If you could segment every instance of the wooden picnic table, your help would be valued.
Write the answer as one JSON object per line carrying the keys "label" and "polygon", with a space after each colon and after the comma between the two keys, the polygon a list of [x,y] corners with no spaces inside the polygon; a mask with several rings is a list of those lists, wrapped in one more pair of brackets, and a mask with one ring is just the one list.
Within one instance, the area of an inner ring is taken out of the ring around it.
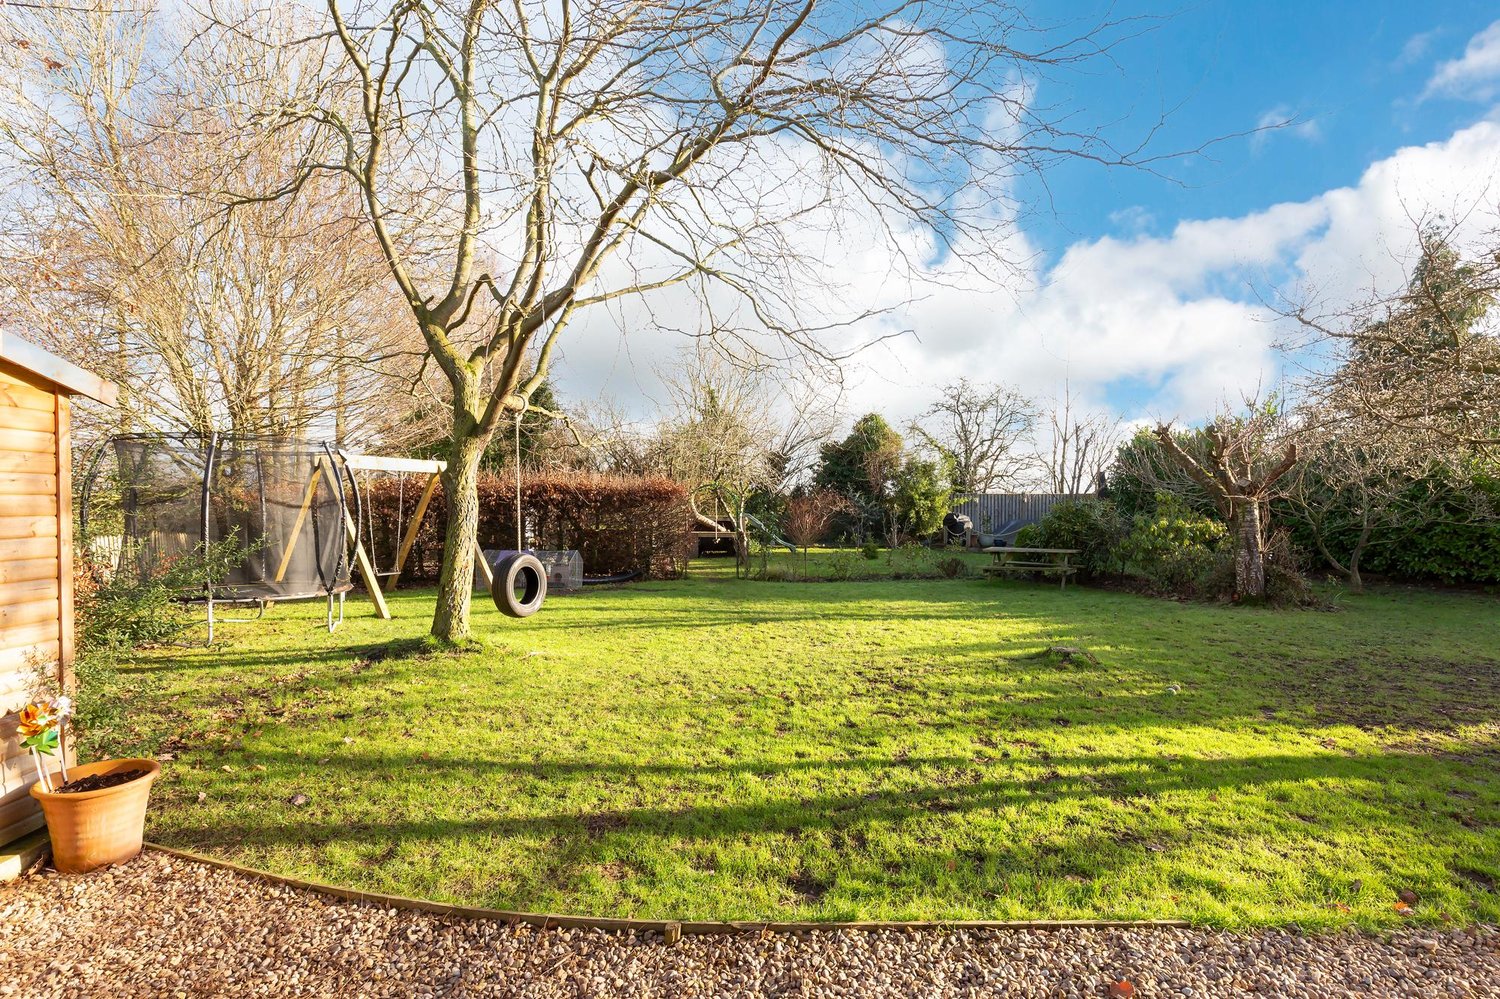
{"label": "wooden picnic table", "polygon": [[994,554],[994,564],[983,568],[987,575],[1038,573],[1060,576],[1061,588],[1065,589],[1068,576],[1078,571],[1078,566],[1070,565],[1069,561],[1072,556],[1080,554],[1080,550],[1072,549],[1017,547],[985,547],[983,551]]}

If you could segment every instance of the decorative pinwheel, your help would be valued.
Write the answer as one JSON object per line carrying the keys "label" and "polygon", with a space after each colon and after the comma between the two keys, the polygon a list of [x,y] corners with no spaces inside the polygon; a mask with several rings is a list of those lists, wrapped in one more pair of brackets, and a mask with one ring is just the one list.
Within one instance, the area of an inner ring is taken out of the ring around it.
{"label": "decorative pinwheel", "polygon": [[54,787],[42,761],[42,755],[59,756],[63,781],[68,780],[65,754],[58,753],[63,743],[63,732],[66,721],[72,710],[71,700],[66,697],[59,697],[47,702],[37,702],[26,705],[20,712],[17,728],[21,746],[30,751],[37,770],[39,781],[47,791],[53,791]]}

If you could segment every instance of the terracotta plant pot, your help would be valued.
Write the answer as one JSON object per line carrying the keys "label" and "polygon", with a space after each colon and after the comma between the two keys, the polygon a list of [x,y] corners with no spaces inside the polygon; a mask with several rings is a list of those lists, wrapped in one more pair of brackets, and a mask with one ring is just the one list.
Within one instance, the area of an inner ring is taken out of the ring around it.
{"label": "terracotta plant pot", "polygon": [[160,773],[160,765],[156,760],[128,758],[74,766],[69,769],[70,781],[96,774],[106,774],[137,769],[146,771],[142,776],[122,784],[98,790],[73,793],[48,792],[38,783],[31,786],[30,793],[41,805],[50,836],[54,866],[64,873],[85,873],[108,865],[121,863],[138,855],[142,848],[145,815],[151,785]]}

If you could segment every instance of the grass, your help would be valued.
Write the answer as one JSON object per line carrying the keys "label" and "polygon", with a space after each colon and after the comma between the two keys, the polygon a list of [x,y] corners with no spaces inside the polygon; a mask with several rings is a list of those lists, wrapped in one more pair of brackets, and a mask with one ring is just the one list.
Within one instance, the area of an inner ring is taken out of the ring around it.
{"label": "grass", "polygon": [[[1343,600],[1339,612],[1251,610],[1167,602],[1121,593],[977,579],[780,585],[733,580],[720,562],[683,579],[554,598],[535,619],[512,622],[476,599],[476,647],[442,652],[424,639],[433,598],[426,591],[393,594],[394,622],[377,622],[362,601],[334,636],[322,631],[320,605],[280,605],[259,624],[223,627],[221,648],[153,652],[128,670],[151,693],[128,704],[129,727],[91,733],[92,748],[174,753],[152,801],[149,837],[284,873],[363,888],[495,907],[648,917],[777,919],[1180,918],[1223,927],[1293,923],[1309,928],[1500,920],[1500,651],[1500,605],[1494,597],[1391,590]],[[1420,896],[1410,918],[1392,909],[1402,889]],[[1074,657],[1046,651],[1060,644],[1087,651]]]}
{"label": "grass", "polygon": [[[806,554],[776,547],[752,557],[751,571],[753,578],[773,581],[858,581],[924,578],[950,578],[956,575],[979,575],[983,566],[991,564],[992,555],[956,549],[929,549],[913,546],[895,549],[881,548],[873,559],[866,558],[858,548],[810,548]],[[705,558],[696,565],[698,573],[705,576],[732,576],[732,560]]]}

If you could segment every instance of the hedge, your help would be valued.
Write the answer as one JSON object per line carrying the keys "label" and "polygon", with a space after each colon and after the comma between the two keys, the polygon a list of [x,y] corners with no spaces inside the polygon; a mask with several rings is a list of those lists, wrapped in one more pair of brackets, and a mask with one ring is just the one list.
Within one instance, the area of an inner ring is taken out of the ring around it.
{"label": "hedge", "polygon": [[[651,578],[679,577],[693,549],[686,487],[670,479],[555,472],[522,473],[522,501],[529,548],[580,551],[586,575],[599,576],[639,571]],[[426,476],[377,476],[362,484],[361,498],[368,515],[365,544],[373,549],[375,561],[382,571],[393,567],[403,523],[411,517],[426,480]],[[516,543],[514,473],[481,473],[479,484],[479,542],[486,549],[513,549]],[[446,519],[441,483],[436,491],[403,570],[402,579],[433,580],[439,575]]]}

